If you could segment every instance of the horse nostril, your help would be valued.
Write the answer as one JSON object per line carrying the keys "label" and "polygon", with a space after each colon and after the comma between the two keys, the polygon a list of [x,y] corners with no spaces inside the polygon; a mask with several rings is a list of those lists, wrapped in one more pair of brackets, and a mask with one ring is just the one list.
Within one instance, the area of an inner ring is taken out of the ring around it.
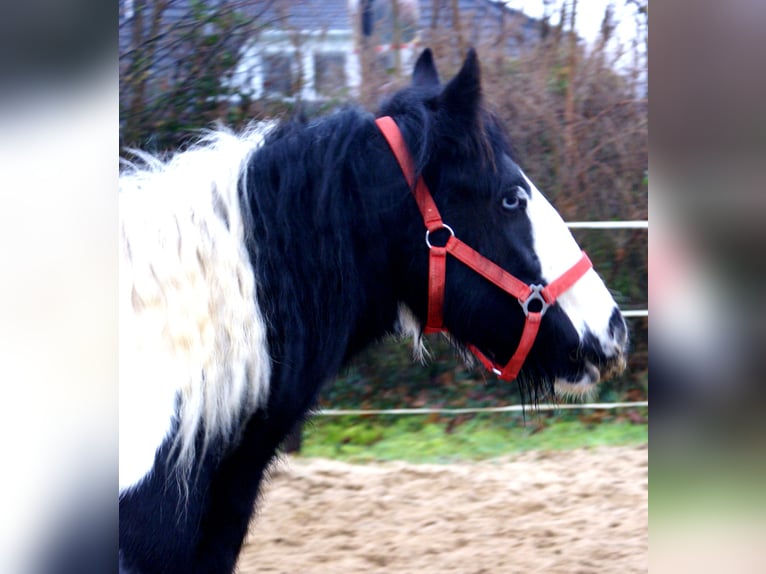
{"label": "horse nostril", "polygon": [[610,318],[608,329],[609,336],[618,344],[620,348],[626,346],[628,333],[627,330],[627,326],[623,317],[618,308],[615,308]]}

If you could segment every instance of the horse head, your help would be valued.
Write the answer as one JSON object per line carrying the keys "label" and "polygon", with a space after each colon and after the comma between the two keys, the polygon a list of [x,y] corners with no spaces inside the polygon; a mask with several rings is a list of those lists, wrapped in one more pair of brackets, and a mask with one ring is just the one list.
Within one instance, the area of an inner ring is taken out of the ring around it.
{"label": "horse head", "polygon": [[[424,206],[420,205],[429,231],[424,242],[422,234],[406,229],[401,248],[405,279],[401,295],[408,319],[414,319],[420,330],[444,330],[458,350],[470,350],[488,365],[510,365],[527,335],[530,309],[539,322],[531,347],[522,359],[520,379],[533,382],[535,391],[555,389],[559,395],[582,395],[591,392],[602,378],[624,369],[628,330],[620,311],[601,278],[594,271],[559,214],[518,165],[499,120],[483,106],[479,61],[471,50],[455,78],[442,85],[431,52],[426,49],[416,62],[411,85],[394,95],[380,110],[395,121],[408,148],[413,174],[410,186],[415,190],[415,179],[422,179],[442,219],[430,228]],[[440,324],[433,328],[429,299],[433,299],[433,246],[442,247],[447,246]],[[557,297],[537,297],[538,301],[525,301],[517,292],[499,287],[490,277],[506,273],[523,285],[539,290],[568,283]],[[491,273],[464,263],[454,246],[457,238],[494,269]]]}

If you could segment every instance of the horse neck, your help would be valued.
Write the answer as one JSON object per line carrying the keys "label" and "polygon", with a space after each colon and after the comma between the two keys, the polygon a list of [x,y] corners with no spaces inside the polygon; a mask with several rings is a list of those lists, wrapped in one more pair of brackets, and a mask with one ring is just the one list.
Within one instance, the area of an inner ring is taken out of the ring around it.
{"label": "horse neck", "polygon": [[393,329],[398,309],[395,235],[403,225],[417,225],[417,213],[394,159],[369,115],[344,111],[329,120],[277,139],[255,154],[248,171],[245,207],[250,216],[250,251],[256,271],[259,294],[269,328],[269,343],[276,370],[289,371],[289,376],[310,377],[321,382],[335,375],[349,357]]}

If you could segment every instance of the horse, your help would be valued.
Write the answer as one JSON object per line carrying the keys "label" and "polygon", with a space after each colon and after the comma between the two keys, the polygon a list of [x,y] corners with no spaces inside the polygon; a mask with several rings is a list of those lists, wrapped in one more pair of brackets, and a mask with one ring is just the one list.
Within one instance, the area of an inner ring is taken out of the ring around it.
{"label": "horse", "polygon": [[544,394],[587,396],[602,378],[624,367],[628,331],[618,306],[559,215],[518,165],[503,127],[482,100],[480,63],[471,49],[456,76],[443,84],[429,48],[415,62],[410,84],[384,101],[376,115],[350,105],[319,119],[285,121],[268,132],[254,127],[238,134],[221,128],[166,161],[141,153],[120,175],[120,431],[119,566],[125,573],[232,573],[258,499],[259,487],[284,438],[314,407],[320,390],[356,353],[393,332],[412,336],[416,350],[422,348],[424,332],[443,332],[458,351],[474,356],[503,380],[518,380]]}

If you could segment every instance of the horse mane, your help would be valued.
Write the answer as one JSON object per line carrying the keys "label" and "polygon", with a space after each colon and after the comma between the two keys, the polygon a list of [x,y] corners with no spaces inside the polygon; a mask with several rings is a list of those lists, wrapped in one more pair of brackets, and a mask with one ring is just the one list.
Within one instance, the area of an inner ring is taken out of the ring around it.
{"label": "horse mane", "polygon": [[[321,277],[335,277],[339,282],[333,286],[345,293],[335,324],[351,323],[359,307],[347,302],[369,297],[370,293],[358,284],[353,249],[366,248],[365,257],[373,257],[382,250],[382,237],[364,237],[370,229],[377,229],[382,215],[410,200],[410,192],[401,186],[402,175],[398,169],[371,171],[370,156],[393,163],[393,157],[380,135],[372,114],[358,107],[346,106],[329,115],[309,120],[299,117],[283,122],[266,136],[263,146],[251,157],[240,195],[244,217],[251,217],[247,227],[259,231],[259,237],[250,236],[249,251],[259,253],[254,262],[259,280],[260,297],[266,317],[289,317],[295,305],[294,297],[301,292],[305,308],[322,309],[327,306],[327,291],[322,288],[302,293],[299,285],[311,280],[312,265],[290,265],[288,274],[279,258],[287,251],[300,251],[295,244],[305,244],[313,250],[312,259],[321,260],[327,267]],[[381,108],[381,114],[395,114],[414,157],[418,174],[428,164],[434,141],[434,122],[426,104],[417,92],[405,88]],[[393,318],[394,333],[413,340],[413,357],[422,362],[428,354],[423,343],[422,326],[410,310],[402,303]],[[325,339],[328,330],[314,328],[313,335],[317,351],[309,362],[324,366],[326,356],[333,356],[330,347],[339,345],[336,336]],[[272,333],[270,347],[273,357],[285,355],[285,343]],[[339,361],[338,357],[321,369],[322,376],[333,376],[348,356]],[[379,273],[380,284],[390,283],[392,274]],[[264,243],[278,236],[281,245],[265,247]],[[309,336],[299,324],[291,326],[302,337]],[[352,330],[345,334],[349,343],[359,335]],[[305,234],[307,228],[322,236],[322,240]],[[389,317],[377,317],[377,323],[390,323]],[[311,209],[296,209],[298,203],[311,205]],[[365,194],[361,195],[358,183],[364,180]],[[310,213],[310,220],[298,220]],[[352,346],[349,355],[360,349]]]}
{"label": "horse mane", "polygon": [[[302,365],[314,364],[318,370],[310,375],[324,380],[334,375],[348,356],[338,355],[337,348],[350,344],[361,327],[355,324],[367,295],[357,276],[360,251],[370,248],[365,257],[372,259],[379,255],[371,237],[364,237],[368,230],[377,228],[382,215],[397,204],[386,193],[396,182],[393,174],[375,174],[368,164],[370,148],[381,143],[374,139],[374,116],[360,109],[348,106],[328,116],[308,121],[299,118],[285,122],[268,135],[263,145],[251,157],[240,191],[240,201],[250,234],[246,239],[258,281],[259,297],[269,325],[269,340],[272,356],[277,363],[290,362],[283,369],[303,369]],[[342,298],[328,298],[328,293],[344,293]],[[363,195],[359,181],[366,181]],[[381,275],[381,283],[391,282]],[[309,356],[303,356],[305,346]]]}
{"label": "horse mane", "polygon": [[380,114],[394,116],[408,146],[415,166],[416,175],[422,174],[435,151],[440,150],[447,153],[451,158],[470,158],[484,168],[494,171],[497,160],[497,148],[501,149],[515,160],[515,153],[496,115],[481,101],[472,125],[466,130],[465,125],[457,126],[440,107],[439,98],[441,87],[427,86],[411,86],[396,93],[382,104]]}

